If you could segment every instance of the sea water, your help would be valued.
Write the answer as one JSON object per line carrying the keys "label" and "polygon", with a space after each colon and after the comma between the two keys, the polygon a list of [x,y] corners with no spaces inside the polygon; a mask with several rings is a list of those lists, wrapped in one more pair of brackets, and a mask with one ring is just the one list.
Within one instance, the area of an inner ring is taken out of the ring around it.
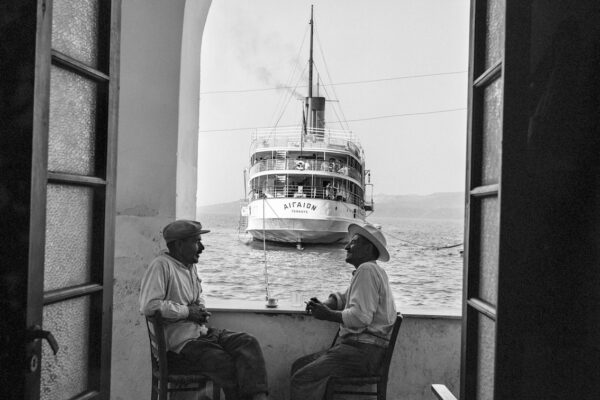
{"label": "sea water", "polygon": [[[299,249],[293,244],[279,244],[252,240],[248,234],[238,230],[238,216],[221,214],[217,215],[204,214],[198,217],[204,226],[212,232],[203,236],[204,251],[198,264],[198,272],[202,280],[204,293],[209,303],[211,299],[264,300],[268,291],[270,296],[282,300],[316,297],[324,300],[332,291],[343,291],[349,284],[354,267],[345,262],[344,244],[332,245],[304,245],[303,249]],[[399,311],[404,307],[460,311],[462,296],[462,248],[463,232],[463,220],[384,218],[380,219],[372,217],[369,222],[379,224],[387,238],[390,261],[381,264],[387,272]]]}

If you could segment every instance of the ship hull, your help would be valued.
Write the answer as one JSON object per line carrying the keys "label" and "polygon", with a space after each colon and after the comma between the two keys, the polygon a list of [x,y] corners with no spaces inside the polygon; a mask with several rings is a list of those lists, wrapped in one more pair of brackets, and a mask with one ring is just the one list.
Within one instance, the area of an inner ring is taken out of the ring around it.
{"label": "ship hull", "polygon": [[268,198],[251,201],[247,208],[247,217],[248,223],[246,231],[252,235],[256,240],[263,240],[290,243],[320,243],[325,244],[343,242],[347,240],[347,234],[348,226],[352,223],[363,223],[365,219],[365,212],[358,206],[340,201],[318,199]]}

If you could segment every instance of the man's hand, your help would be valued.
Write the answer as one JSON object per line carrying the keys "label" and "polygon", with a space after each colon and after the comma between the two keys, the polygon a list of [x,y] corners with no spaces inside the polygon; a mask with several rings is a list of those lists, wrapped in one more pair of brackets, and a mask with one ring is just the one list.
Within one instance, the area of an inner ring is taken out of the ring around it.
{"label": "man's hand", "polygon": [[343,320],[341,311],[332,310],[329,306],[331,303],[327,302],[322,304],[317,298],[311,298],[306,307],[307,314],[312,315],[316,318],[322,320],[326,320],[334,322],[343,323]]}
{"label": "man's hand", "polygon": [[211,313],[206,310],[202,305],[193,304],[188,306],[189,314],[187,319],[197,323],[202,324],[208,322]]}
{"label": "man's hand", "polygon": [[308,302],[305,302],[306,306],[305,310],[307,315],[312,315],[312,304],[316,303],[320,303],[320,302],[316,297],[312,297]]}
{"label": "man's hand", "polygon": [[308,312],[316,318],[322,320],[326,320],[331,311],[329,307],[320,302],[318,299],[313,297],[307,304],[307,308]]}

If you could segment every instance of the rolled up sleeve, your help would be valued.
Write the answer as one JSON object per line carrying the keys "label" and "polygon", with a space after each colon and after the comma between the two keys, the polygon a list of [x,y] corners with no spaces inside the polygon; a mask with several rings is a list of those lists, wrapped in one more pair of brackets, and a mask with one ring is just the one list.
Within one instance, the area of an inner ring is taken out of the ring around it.
{"label": "rolled up sleeve", "polygon": [[329,297],[333,297],[336,301],[336,310],[343,310],[345,305],[345,295],[342,293],[338,292],[334,292],[329,295]]}

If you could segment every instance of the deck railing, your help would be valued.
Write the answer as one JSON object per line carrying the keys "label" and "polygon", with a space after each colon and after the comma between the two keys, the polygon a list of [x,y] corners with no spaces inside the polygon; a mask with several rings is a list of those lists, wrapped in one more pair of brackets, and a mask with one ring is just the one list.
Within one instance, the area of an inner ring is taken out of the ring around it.
{"label": "deck railing", "polygon": [[362,184],[362,179],[360,171],[354,168],[344,164],[339,164],[339,167],[324,160],[298,160],[286,159],[282,160],[276,159],[267,159],[258,161],[249,169],[250,177],[259,172],[268,171],[283,171],[285,170],[297,172],[303,171],[309,173],[313,171],[329,172],[350,177]]}
{"label": "deck railing", "polygon": [[364,198],[360,195],[346,191],[345,188],[311,186],[307,185],[276,185],[260,189],[252,189],[250,193],[249,200],[255,200],[263,197],[268,198],[287,198],[310,199],[324,199],[341,201],[362,207],[366,204]]}
{"label": "deck railing", "polygon": [[364,155],[363,150],[357,137],[351,131],[328,129],[307,129],[306,133],[301,126],[296,127],[280,127],[269,129],[257,130],[252,134],[251,149],[251,153],[257,149],[262,148],[291,147],[309,149],[321,149],[344,150],[349,152],[362,159]]}

